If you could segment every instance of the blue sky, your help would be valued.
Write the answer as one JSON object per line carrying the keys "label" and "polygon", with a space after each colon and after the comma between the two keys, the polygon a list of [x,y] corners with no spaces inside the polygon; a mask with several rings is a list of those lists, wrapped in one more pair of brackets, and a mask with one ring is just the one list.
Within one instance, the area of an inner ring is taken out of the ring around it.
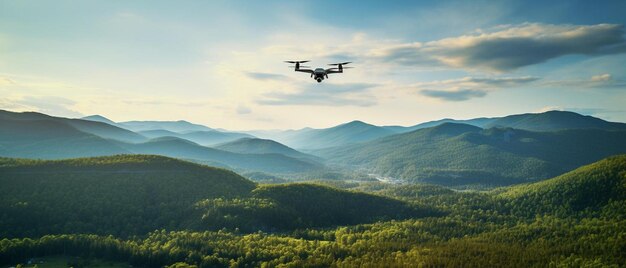
{"label": "blue sky", "polygon": [[[614,121],[626,121],[626,48],[625,23],[626,1],[185,1],[1,1],[0,6],[0,109],[19,111],[33,110],[72,118],[99,113],[115,121],[134,120],[185,120],[226,129],[275,129],[330,126],[357,119],[380,125],[409,125],[445,117],[459,119],[551,110],[570,110]],[[312,60],[311,65],[317,68],[336,61],[351,60],[355,68],[319,84],[304,74],[288,69],[282,60]]]}

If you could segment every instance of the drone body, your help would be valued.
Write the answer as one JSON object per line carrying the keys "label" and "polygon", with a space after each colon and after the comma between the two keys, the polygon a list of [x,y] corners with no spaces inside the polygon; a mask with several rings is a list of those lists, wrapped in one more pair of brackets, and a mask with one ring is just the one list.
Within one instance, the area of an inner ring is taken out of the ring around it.
{"label": "drone body", "polygon": [[328,78],[328,74],[339,73],[343,73],[343,70],[352,67],[343,67],[343,65],[346,65],[352,62],[344,62],[342,63],[328,64],[332,66],[338,66],[326,69],[322,68],[311,69],[307,66],[300,66],[301,63],[305,63],[310,61],[284,61],[290,63],[295,63],[295,72],[301,72],[310,73],[311,77],[319,83]]}

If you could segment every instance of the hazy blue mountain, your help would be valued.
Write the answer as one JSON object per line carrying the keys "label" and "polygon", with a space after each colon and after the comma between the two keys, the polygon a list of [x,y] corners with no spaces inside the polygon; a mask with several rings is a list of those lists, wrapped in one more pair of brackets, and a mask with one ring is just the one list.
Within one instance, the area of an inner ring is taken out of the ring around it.
{"label": "hazy blue mountain", "polygon": [[555,132],[536,132],[507,128],[482,129],[478,127],[465,124],[445,123],[438,126],[386,137],[365,143],[318,151],[317,154],[333,162],[360,166],[380,175],[419,181],[452,184],[482,183],[491,184],[506,184],[524,181],[545,179],[614,154],[626,153],[626,131],[616,131],[593,129],[566,130]]}
{"label": "hazy blue mountain", "polygon": [[542,113],[532,113],[506,116],[501,118],[496,118],[484,125],[485,128],[498,127],[508,127],[536,131],[551,131],[569,129],[589,129],[622,130],[626,130],[626,124],[622,123],[609,122],[601,119],[590,116],[581,115],[577,113],[565,111],[549,111]]}
{"label": "hazy blue mountain", "polygon": [[393,134],[396,132],[384,128],[365,123],[361,121],[353,121],[348,123],[342,124],[334,127],[323,129],[313,129],[307,128],[299,130],[286,132],[276,137],[276,140],[293,148],[309,150],[340,146],[367,141]]}
{"label": "hazy blue mountain", "polygon": [[54,159],[93,156],[120,154],[129,152],[112,141],[79,130],[62,121],[49,119],[43,120],[8,120],[0,117],[0,156],[8,157],[31,158]]}
{"label": "hazy blue mountain", "polygon": [[137,132],[147,137],[152,138],[163,137],[168,136],[177,137],[195,142],[202,145],[209,146],[218,144],[237,140],[243,138],[252,138],[252,136],[248,134],[233,132],[225,132],[213,130],[209,131],[196,131],[184,133],[180,133],[161,129],[155,130],[149,130]]}
{"label": "hazy blue mountain", "polygon": [[106,123],[112,125],[117,125],[117,123],[103,116],[99,115],[93,115],[89,116],[86,116],[79,119],[99,122]]}
{"label": "hazy blue mountain", "polygon": [[479,118],[464,120],[459,120],[446,118],[443,119],[432,121],[422,123],[412,126],[405,127],[403,126],[384,126],[384,128],[391,130],[397,133],[403,133],[425,128],[434,127],[446,123],[453,123],[466,124],[475,126],[483,128],[486,124],[490,122],[495,119],[489,118]]}
{"label": "hazy blue mountain", "polygon": [[212,129],[203,125],[195,124],[182,120],[177,121],[133,121],[119,122],[118,124],[128,129],[136,132],[150,130],[157,130],[159,129],[182,133],[196,131],[212,131]]}
{"label": "hazy blue mountain", "polygon": [[104,123],[100,122],[78,119],[71,119],[51,116],[34,112],[27,112],[19,113],[0,110],[0,118],[12,120],[50,120],[60,122],[73,127],[76,129],[86,133],[94,134],[102,138],[118,140],[128,142],[140,142],[148,140],[143,136],[128,130]]}
{"label": "hazy blue mountain", "polygon": [[565,111],[550,111],[541,113],[531,113],[512,115],[503,117],[485,118],[480,118],[461,120],[449,119],[449,118],[422,123],[412,126],[407,127],[399,126],[385,126],[384,128],[391,130],[398,133],[402,133],[424,128],[432,127],[446,123],[460,123],[472,125],[483,128],[504,127],[536,131],[553,131],[569,129],[576,129],[593,128],[609,130],[626,130],[626,124],[606,121],[595,117],[582,115],[573,112]]}
{"label": "hazy blue mountain", "polygon": [[170,136],[175,137],[182,134],[179,134],[181,133],[166,130],[160,129],[153,129],[155,130],[150,130],[140,131],[136,132],[146,137],[151,139],[161,137],[165,137]]}
{"label": "hazy blue mountain", "polygon": [[208,163],[212,164],[216,163],[239,170],[254,171],[259,171],[273,173],[282,173],[305,172],[322,168],[321,164],[308,160],[298,159],[280,154],[245,154],[229,152],[217,149],[202,146],[196,143],[176,137],[159,137],[151,140],[147,142],[134,144],[126,143],[120,143],[120,146],[133,153],[138,154],[153,154],[179,158],[184,159],[196,160],[203,163]]}
{"label": "hazy blue mountain", "polygon": [[249,138],[242,138],[237,140],[225,143],[219,144],[213,147],[221,150],[239,153],[265,154],[272,153],[281,154],[292,157],[296,158],[309,159],[314,159],[319,160],[319,158],[312,155],[306,154],[298,151],[294,149],[275,141],[267,139]]}

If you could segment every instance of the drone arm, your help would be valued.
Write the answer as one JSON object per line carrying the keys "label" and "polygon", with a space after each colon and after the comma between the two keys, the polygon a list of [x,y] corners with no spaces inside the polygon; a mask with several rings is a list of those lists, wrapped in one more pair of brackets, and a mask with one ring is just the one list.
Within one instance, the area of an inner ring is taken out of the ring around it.
{"label": "drone arm", "polygon": [[309,69],[305,69],[297,68],[295,70],[296,72],[300,72],[311,73],[311,74],[315,72],[314,71]]}
{"label": "drone arm", "polygon": [[341,73],[343,73],[343,70],[338,70],[335,68],[332,68],[324,70],[326,71],[326,74]]}

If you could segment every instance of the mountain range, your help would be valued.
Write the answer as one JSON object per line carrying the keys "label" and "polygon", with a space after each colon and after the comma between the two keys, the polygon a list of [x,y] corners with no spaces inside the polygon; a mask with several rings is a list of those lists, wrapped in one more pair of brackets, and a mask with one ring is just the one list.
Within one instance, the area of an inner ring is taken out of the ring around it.
{"label": "mountain range", "polygon": [[[277,152],[257,150],[257,153],[233,152],[207,147],[186,139],[168,135],[150,139],[143,135],[107,123],[78,119],[70,119],[50,116],[38,113],[17,113],[5,111],[0,111],[0,156],[9,157],[47,159],[57,159],[125,154],[153,154],[180,158],[217,166],[226,167],[240,171],[257,171],[273,173],[299,173],[322,169],[323,165],[314,157],[295,158]],[[198,137],[196,131],[184,134],[176,133],[182,136]],[[296,154],[292,148],[290,154]],[[245,138],[250,135],[242,134]]]}
{"label": "mountain range", "polygon": [[547,132],[539,132],[510,128],[492,128],[484,129],[468,124],[444,123],[437,126],[390,136],[363,143],[317,151],[317,155],[331,162],[362,168],[371,173],[414,181],[422,181],[447,184],[458,184],[479,183],[499,185],[546,179],[611,155],[626,153],[626,130],[607,130],[594,128],[586,129],[571,129]]}
{"label": "mountain range", "polygon": [[[371,125],[361,121],[354,121],[324,129],[305,128],[298,130],[253,132],[234,132],[219,130],[185,121],[141,121],[115,122],[99,115],[76,119],[49,116],[41,113],[0,111],[0,156],[26,158],[56,159],[123,154],[154,154],[168,156],[265,176],[304,173],[323,179],[331,173],[333,179],[363,177],[364,172],[380,179],[387,177],[404,181],[424,181],[442,184],[457,185],[475,184],[498,185],[540,180],[555,176],[605,157],[626,152],[626,124],[607,121],[571,112],[557,111],[523,114],[494,118],[480,118],[463,120],[445,119],[423,123],[408,127]],[[254,137],[252,133],[262,136],[273,136],[273,139]]]}

